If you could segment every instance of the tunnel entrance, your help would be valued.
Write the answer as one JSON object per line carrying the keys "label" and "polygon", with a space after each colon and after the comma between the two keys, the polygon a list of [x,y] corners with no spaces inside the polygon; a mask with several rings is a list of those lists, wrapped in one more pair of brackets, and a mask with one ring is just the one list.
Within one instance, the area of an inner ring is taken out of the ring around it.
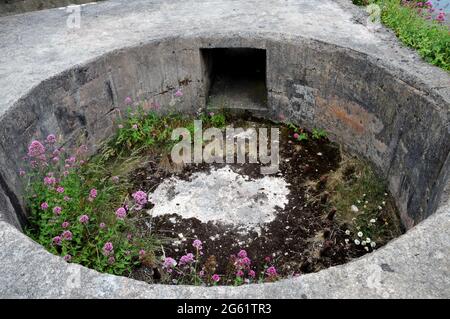
{"label": "tunnel entrance", "polygon": [[209,108],[213,109],[222,108],[232,108],[258,110],[267,108],[266,66],[266,50],[262,49],[244,48],[214,48],[212,49],[201,49],[201,54],[203,61],[206,89],[206,102]]}

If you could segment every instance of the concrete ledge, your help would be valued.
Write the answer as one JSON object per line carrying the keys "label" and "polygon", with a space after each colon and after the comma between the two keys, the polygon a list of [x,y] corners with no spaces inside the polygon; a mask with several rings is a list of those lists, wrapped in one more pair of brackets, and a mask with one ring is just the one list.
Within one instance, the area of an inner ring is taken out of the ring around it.
{"label": "concrete ledge", "polygon": [[[363,12],[346,1],[269,0],[265,1],[201,0],[175,1],[112,0],[82,8],[81,29],[67,29],[66,22],[69,13],[57,9],[0,18],[0,150],[0,264],[3,271],[0,280],[0,297],[155,298],[267,297],[290,298],[450,297],[450,202],[448,188],[450,137],[448,122],[450,106],[450,76],[441,70],[422,62],[416,53],[399,45],[394,36],[384,29],[372,32],[365,24],[366,18]],[[204,65],[198,50],[205,47],[242,47],[265,48],[268,53],[268,106],[266,117],[277,117],[281,113],[294,122],[307,127],[321,126],[331,132],[333,138],[351,150],[369,158],[389,181],[391,191],[396,199],[408,232],[374,253],[342,266],[272,284],[211,288],[150,285],[125,278],[101,274],[77,265],[68,264],[47,252],[18,230],[24,218],[20,182],[17,175],[21,157],[30,141],[51,132],[61,134],[72,144],[82,134],[92,146],[110,133],[112,120],[124,97],[131,94],[135,99],[156,99],[163,105],[169,101],[171,90],[187,77],[188,85],[184,88],[185,99],[179,111],[191,112],[203,106],[205,97]]]}

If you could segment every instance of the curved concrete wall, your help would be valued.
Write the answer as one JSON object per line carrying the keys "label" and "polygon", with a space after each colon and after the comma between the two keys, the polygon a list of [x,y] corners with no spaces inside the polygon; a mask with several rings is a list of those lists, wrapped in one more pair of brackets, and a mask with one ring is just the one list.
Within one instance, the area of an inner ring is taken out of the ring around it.
{"label": "curved concrete wall", "polygon": [[448,177],[450,140],[447,124],[448,104],[438,95],[434,95],[424,87],[419,87],[400,79],[387,68],[364,54],[333,45],[311,40],[279,41],[262,39],[228,38],[184,38],[176,37],[111,52],[86,64],[71,69],[41,83],[13,106],[0,120],[0,144],[3,151],[0,157],[1,200],[6,203],[4,217],[17,226],[25,220],[20,199],[21,188],[17,173],[27,146],[33,138],[41,138],[50,133],[61,134],[70,145],[83,136],[91,146],[108,137],[114,130],[113,121],[124,109],[123,99],[130,94],[135,99],[160,103],[166,111],[175,89],[182,87],[184,94],[183,101],[176,106],[179,111],[193,113],[205,106],[207,80],[204,60],[200,48],[241,47],[266,49],[267,69],[268,108],[255,111],[257,115],[277,119],[281,117],[307,128],[320,127],[330,132],[332,138],[350,150],[369,158],[388,181],[390,189],[397,203],[405,226],[409,228],[432,214],[435,210]]}

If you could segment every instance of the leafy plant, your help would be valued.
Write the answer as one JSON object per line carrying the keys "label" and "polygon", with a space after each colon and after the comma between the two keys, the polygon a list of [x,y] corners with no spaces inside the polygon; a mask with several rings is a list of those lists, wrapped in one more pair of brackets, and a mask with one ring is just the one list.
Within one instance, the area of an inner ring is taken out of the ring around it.
{"label": "leafy plant", "polygon": [[[445,13],[440,13],[435,16],[430,11],[432,4],[426,1],[409,1],[387,0],[376,0],[372,2],[381,6],[381,21],[387,26],[393,30],[398,37],[404,44],[417,50],[420,56],[428,62],[444,69],[450,72],[450,36],[449,27],[442,22],[445,18]],[[367,5],[369,1],[359,0],[353,0],[353,3],[359,5]]]}
{"label": "leafy plant", "polygon": [[327,132],[325,130],[321,129],[313,128],[312,133],[312,138],[318,140],[323,139],[327,137]]}
{"label": "leafy plant", "polygon": [[339,169],[328,176],[326,188],[330,195],[330,203],[337,211],[336,215],[339,222],[346,225],[348,231],[348,235],[353,235],[355,240],[363,242],[362,237],[371,239],[372,244],[383,244],[389,239],[401,234],[401,229],[396,225],[400,225],[395,209],[395,204],[390,201],[386,190],[384,181],[379,178],[369,164],[355,158],[344,158],[340,165]]}
{"label": "leafy plant", "polygon": [[[116,183],[114,178],[107,177],[97,163],[92,164],[86,161],[87,148],[83,146],[69,153],[62,147],[56,146],[56,138],[50,134],[45,143],[34,141],[30,145],[28,153],[28,170],[20,172],[26,185],[26,200],[31,214],[30,223],[26,230],[27,234],[45,247],[51,252],[62,257],[67,261],[78,263],[102,272],[106,272],[119,275],[130,272],[133,267],[137,265],[143,252],[155,250],[155,240],[150,236],[145,238],[131,237],[133,227],[128,218],[133,212],[126,204],[127,193],[126,184]],[[117,207],[123,212],[124,216],[118,216],[116,211]]]}

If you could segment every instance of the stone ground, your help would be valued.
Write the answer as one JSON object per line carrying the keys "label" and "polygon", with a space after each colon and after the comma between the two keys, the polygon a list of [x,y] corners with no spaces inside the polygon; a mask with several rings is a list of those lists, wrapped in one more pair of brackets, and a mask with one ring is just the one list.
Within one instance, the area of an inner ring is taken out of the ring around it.
{"label": "stone ground", "polygon": [[[420,61],[416,53],[399,45],[394,36],[383,28],[374,31],[365,25],[367,18],[363,12],[344,0],[322,0],[318,1],[296,0],[239,1],[197,0],[150,1],[138,0],[112,0],[82,8],[81,29],[68,29],[66,23],[69,14],[64,10],[56,9],[0,18],[0,116],[4,115],[14,103],[39,83],[75,65],[82,64],[110,51],[172,36],[200,37],[207,36],[263,37],[288,40],[303,37],[330,43],[364,53],[390,65],[394,73],[406,78],[420,78],[423,82],[448,100],[450,96],[448,75],[435,76],[439,71]],[[449,191],[448,186],[440,206],[435,214],[378,251],[345,265],[271,284],[236,287],[217,287],[207,288],[195,287],[150,285],[125,278],[102,274],[80,266],[66,263],[61,259],[49,253],[8,223],[0,221],[0,264],[3,272],[0,278],[0,296],[4,298],[70,298],[119,297],[136,298],[253,298],[379,298],[450,297],[450,212]]]}

